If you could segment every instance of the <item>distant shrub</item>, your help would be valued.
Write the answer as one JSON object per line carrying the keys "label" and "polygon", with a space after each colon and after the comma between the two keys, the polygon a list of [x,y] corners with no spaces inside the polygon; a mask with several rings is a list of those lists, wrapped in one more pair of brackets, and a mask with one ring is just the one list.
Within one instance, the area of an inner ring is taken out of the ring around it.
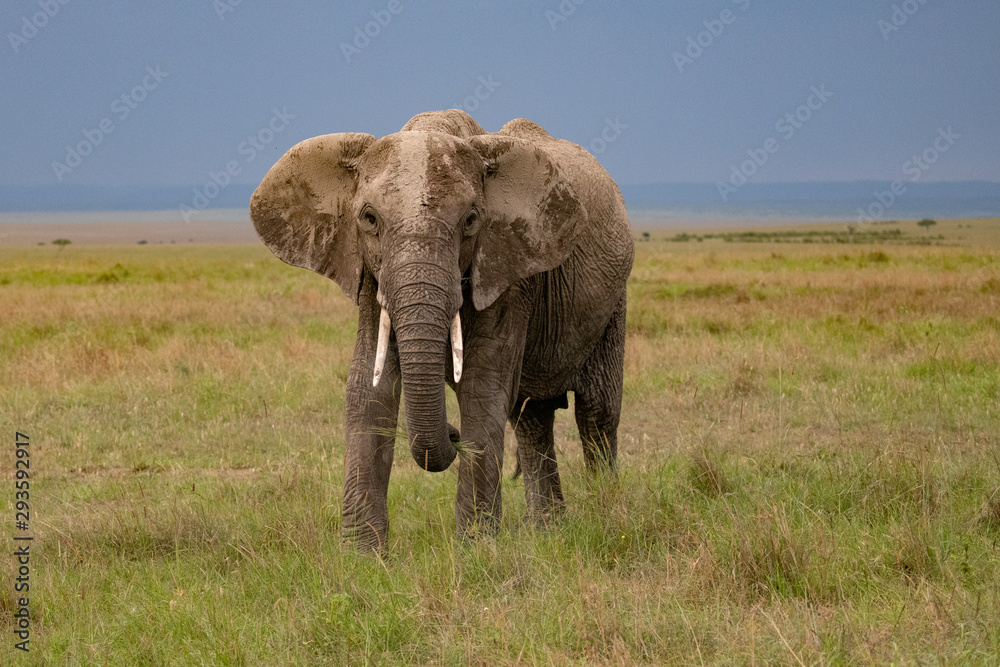
{"label": "distant shrub", "polygon": [[988,279],[981,285],[980,290],[981,292],[989,294],[1000,294],[1000,280],[994,277]]}
{"label": "distant shrub", "polygon": [[862,262],[885,263],[889,261],[889,256],[885,253],[881,251],[876,251],[865,254],[861,258]]}
{"label": "distant shrub", "polygon": [[928,228],[937,224],[936,220],[928,219],[923,219],[916,224],[922,227]]}
{"label": "distant shrub", "polygon": [[53,241],[52,240],[52,244],[58,246],[63,247],[68,245],[71,244],[71,240],[65,239],[60,238]]}
{"label": "distant shrub", "polygon": [[130,273],[127,269],[120,264],[116,263],[112,268],[96,276],[92,282],[95,284],[111,284],[124,282],[129,277]]}

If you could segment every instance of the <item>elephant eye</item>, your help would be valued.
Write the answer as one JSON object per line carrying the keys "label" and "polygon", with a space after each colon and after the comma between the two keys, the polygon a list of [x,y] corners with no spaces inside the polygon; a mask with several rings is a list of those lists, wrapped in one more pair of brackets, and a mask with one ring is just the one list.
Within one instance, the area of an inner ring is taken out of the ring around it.
{"label": "elephant eye", "polygon": [[378,219],[373,210],[369,207],[365,207],[360,213],[358,221],[359,227],[365,232],[377,236],[378,234]]}
{"label": "elephant eye", "polygon": [[478,209],[472,208],[467,214],[464,222],[463,229],[465,235],[471,235],[478,231],[481,221],[481,217]]}

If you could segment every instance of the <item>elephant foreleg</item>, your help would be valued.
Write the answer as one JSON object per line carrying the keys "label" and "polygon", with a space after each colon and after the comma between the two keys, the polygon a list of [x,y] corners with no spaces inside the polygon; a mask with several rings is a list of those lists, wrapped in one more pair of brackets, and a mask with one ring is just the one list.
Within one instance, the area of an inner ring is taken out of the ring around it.
{"label": "elephant foreleg", "polygon": [[498,528],[502,512],[501,483],[504,448],[504,431],[520,375],[527,325],[530,286],[521,285],[511,289],[489,308],[474,315],[468,304],[463,312],[463,321],[473,320],[466,332],[465,367],[462,379],[456,389],[461,413],[461,435],[459,477],[456,510],[456,521],[459,534],[473,535],[480,531],[492,533]]}
{"label": "elephant foreleg", "polygon": [[362,550],[384,551],[387,545],[388,525],[387,491],[392,464],[400,395],[400,376],[398,354],[395,342],[391,337],[379,385],[373,387],[373,379],[380,309],[375,299],[376,284],[367,275],[360,296],[358,335],[347,383],[345,475],[342,517],[342,537]]}
{"label": "elephant foreleg", "polygon": [[501,478],[503,465],[505,420],[488,406],[478,402],[459,399],[460,409],[463,415],[472,412],[483,412],[488,413],[475,419],[462,418],[458,484],[456,508],[456,525],[460,535],[473,536],[480,532],[491,534],[496,532],[502,515]]}

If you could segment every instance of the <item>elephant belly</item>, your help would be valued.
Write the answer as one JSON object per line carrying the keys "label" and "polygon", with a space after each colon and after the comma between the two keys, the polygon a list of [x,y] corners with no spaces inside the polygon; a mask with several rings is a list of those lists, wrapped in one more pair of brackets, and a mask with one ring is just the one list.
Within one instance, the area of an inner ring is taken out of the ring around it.
{"label": "elephant belly", "polygon": [[598,244],[582,245],[558,268],[530,279],[537,281],[537,295],[526,338],[519,392],[520,396],[540,399],[553,398],[571,390],[574,377],[589,357],[605,332],[613,311],[624,294],[625,282],[631,262],[608,255],[606,247],[598,250]]}

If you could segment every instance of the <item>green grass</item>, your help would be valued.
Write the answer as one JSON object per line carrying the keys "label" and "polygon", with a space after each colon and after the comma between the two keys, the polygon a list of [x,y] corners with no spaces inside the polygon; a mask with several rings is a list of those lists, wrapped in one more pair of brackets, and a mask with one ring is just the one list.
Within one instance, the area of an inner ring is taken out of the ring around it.
{"label": "green grass", "polygon": [[[391,547],[385,561],[352,553],[338,541],[342,484],[344,385],[353,347],[356,310],[331,281],[281,264],[260,246],[37,247],[0,250],[0,427],[9,443],[0,509],[13,532],[12,445],[16,429],[32,435],[32,652],[27,658],[13,649],[11,559],[0,565],[0,664],[792,664],[997,664],[1000,660],[1000,238],[996,221],[939,221],[942,246],[824,244],[775,244],[777,236],[679,244],[659,235],[638,244],[630,297],[619,478],[588,477],[571,411],[557,414],[556,437],[568,512],[545,529],[526,523],[522,481],[511,479],[515,455],[509,434],[501,534],[468,544],[454,539],[455,470],[435,475],[418,470],[403,446],[398,449],[389,493]],[[911,223],[900,223],[908,237],[926,233]]]}

